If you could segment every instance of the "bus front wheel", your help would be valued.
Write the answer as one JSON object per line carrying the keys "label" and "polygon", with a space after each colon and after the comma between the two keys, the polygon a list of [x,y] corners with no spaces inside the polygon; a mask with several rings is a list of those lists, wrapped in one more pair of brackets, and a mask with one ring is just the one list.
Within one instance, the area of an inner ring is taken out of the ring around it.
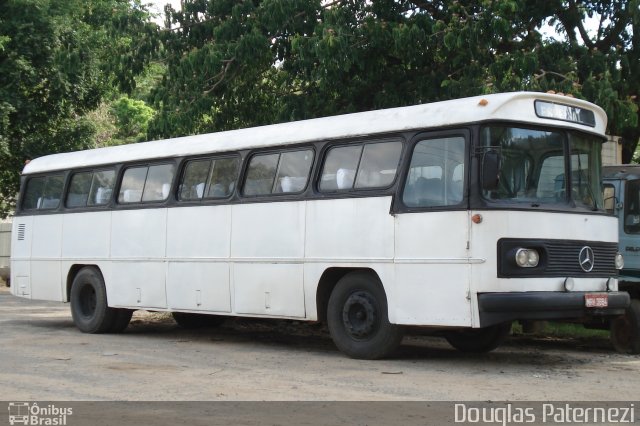
{"label": "bus front wheel", "polygon": [[640,300],[632,298],[630,306],[626,310],[624,315],[612,320],[610,327],[610,338],[615,350],[621,353],[632,354],[640,354]]}
{"label": "bus front wheel", "polygon": [[[74,323],[82,332],[89,333],[105,333],[110,332],[118,326],[122,326],[124,322],[124,318],[120,317],[120,323],[118,323],[120,309],[110,308],[107,303],[107,298],[105,285],[101,274],[95,267],[85,267],[79,271],[73,281],[70,294],[70,299],[71,311]],[[128,323],[129,316],[126,322]]]}
{"label": "bus front wheel", "polygon": [[389,323],[386,296],[381,284],[377,277],[370,272],[350,272],[338,281],[330,296],[327,311],[327,319],[329,331],[334,342],[341,351],[350,357],[360,359],[378,359],[390,355],[400,344],[402,337],[402,332],[399,326]]}
{"label": "bus front wheel", "polygon": [[499,346],[507,337],[511,328],[510,322],[477,329],[467,329],[452,331],[445,334],[445,337],[449,344],[458,350],[463,352],[478,353],[488,352],[493,350]]}

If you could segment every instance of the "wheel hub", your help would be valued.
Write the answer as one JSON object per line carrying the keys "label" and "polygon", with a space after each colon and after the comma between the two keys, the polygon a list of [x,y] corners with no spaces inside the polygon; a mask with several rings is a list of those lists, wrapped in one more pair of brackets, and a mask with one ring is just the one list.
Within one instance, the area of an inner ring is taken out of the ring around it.
{"label": "wheel hub", "polygon": [[349,296],[344,305],[343,310],[343,323],[347,332],[352,336],[358,338],[364,338],[372,334],[376,328],[378,319],[376,305],[372,296],[365,292],[356,292]]}

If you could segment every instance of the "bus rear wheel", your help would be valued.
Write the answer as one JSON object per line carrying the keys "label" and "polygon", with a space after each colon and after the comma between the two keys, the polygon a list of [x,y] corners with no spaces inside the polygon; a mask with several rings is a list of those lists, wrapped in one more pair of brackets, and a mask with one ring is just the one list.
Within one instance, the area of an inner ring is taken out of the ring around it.
{"label": "bus rear wheel", "polygon": [[451,346],[460,351],[471,353],[481,353],[491,351],[495,349],[505,340],[509,333],[511,328],[510,322],[477,329],[466,329],[448,332],[445,334],[445,338]]}
{"label": "bus rear wheel", "polygon": [[70,294],[70,299],[71,311],[74,323],[82,332],[95,334],[111,332],[117,325],[122,325],[125,319],[120,319],[121,323],[117,324],[119,316],[118,309],[108,307],[105,284],[101,274],[97,268],[93,267],[85,267],[79,271],[73,281]]}
{"label": "bus rear wheel", "polygon": [[192,329],[212,327],[216,327],[220,325],[225,321],[225,317],[217,315],[198,314],[178,312],[172,312],[172,315],[175,321],[181,328]]}
{"label": "bus rear wheel", "polygon": [[626,310],[624,315],[612,320],[610,327],[610,339],[617,352],[629,354],[640,354],[640,300],[632,298],[630,306]]}
{"label": "bus rear wheel", "polygon": [[399,345],[403,337],[401,328],[389,322],[386,296],[379,280],[374,274],[366,272],[351,272],[339,280],[332,292],[329,299],[327,311],[327,319],[329,331],[334,342],[341,351],[350,357],[360,359],[379,359],[390,355]]}

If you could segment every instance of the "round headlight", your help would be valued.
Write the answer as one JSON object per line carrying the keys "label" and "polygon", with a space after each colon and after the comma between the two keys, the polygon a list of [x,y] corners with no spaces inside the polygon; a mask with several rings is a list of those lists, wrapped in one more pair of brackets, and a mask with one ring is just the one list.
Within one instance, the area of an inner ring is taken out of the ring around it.
{"label": "round headlight", "polygon": [[622,254],[618,252],[615,257],[615,265],[616,269],[620,270],[623,269],[624,265],[624,259]]}
{"label": "round headlight", "polygon": [[533,249],[520,248],[516,251],[515,260],[517,265],[521,267],[536,267],[539,262],[539,255],[537,251]]}

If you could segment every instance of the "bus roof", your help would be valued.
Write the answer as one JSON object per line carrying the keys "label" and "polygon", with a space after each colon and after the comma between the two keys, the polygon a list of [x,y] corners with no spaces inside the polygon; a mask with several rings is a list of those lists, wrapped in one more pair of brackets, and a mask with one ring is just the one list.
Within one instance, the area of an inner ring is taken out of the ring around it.
{"label": "bus roof", "polygon": [[[494,120],[529,122],[553,126],[570,127],[604,136],[608,117],[601,108],[588,102],[565,96],[532,92],[513,92],[472,97],[425,104],[342,115],[206,134],[50,155],[34,159],[25,166],[22,174],[28,174],[141,160],[183,156],[308,142],[412,130],[424,128],[435,128]],[[574,122],[538,117],[534,108],[535,99],[594,111],[596,125],[590,126]]]}

